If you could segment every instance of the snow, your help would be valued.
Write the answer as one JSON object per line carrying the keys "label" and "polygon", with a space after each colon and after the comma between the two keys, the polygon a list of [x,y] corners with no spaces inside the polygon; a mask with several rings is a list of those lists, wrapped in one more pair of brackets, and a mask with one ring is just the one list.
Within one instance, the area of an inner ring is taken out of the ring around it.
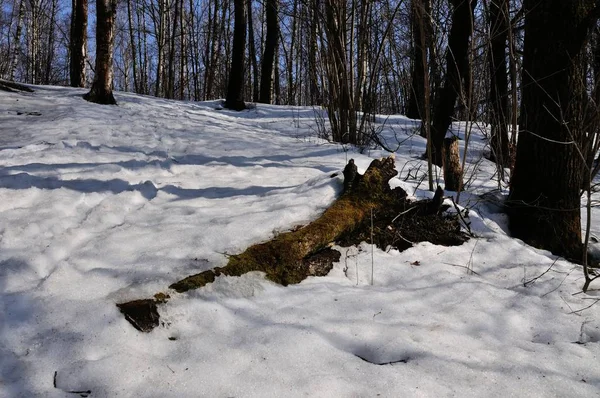
{"label": "snow", "polygon": [[[581,293],[583,279],[581,267],[508,237],[506,217],[479,195],[497,188],[494,165],[482,158],[486,143],[479,128],[474,129],[468,153],[468,191],[461,194],[460,204],[467,208],[475,238],[457,248],[421,243],[404,252],[375,250],[366,242],[355,248],[338,248],[343,255],[328,276],[308,279],[297,285],[284,287],[268,282],[258,271],[239,277],[220,277],[212,285],[180,295],[167,290],[168,285],[184,277],[227,263],[227,255],[313,220],[334,201],[343,186],[340,171],[351,156],[362,173],[373,158],[387,155],[379,149],[364,153],[316,138],[315,109],[261,105],[240,113],[220,109],[217,102],[189,103],[116,92],[119,106],[99,106],[82,101],[83,90],[55,87],[36,87],[35,94],[0,94],[0,397],[66,396],[205,397],[443,397],[551,397],[600,396],[600,310],[597,292]],[[426,144],[414,134],[415,122],[396,115],[381,118],[388,143],[404,140],[395,157],[400,176],[390,181],[416,197],[427,197],[424,162],[418,159]],[[147,334],[136,331],[121,315],[115,303],[150,297],[159,291],[172,294],[171,300],[158,308],[164,324]],[[599,237],[600,212],[593,210],[592,232]],[[455,129],[464,132],[464,124],[455,124]]]}

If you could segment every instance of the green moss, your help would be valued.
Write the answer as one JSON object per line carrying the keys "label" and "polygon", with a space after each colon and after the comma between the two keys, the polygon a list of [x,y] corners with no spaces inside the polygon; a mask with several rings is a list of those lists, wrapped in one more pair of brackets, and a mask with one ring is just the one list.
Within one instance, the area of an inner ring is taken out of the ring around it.
{"label": "green moss", "polygon": [[180,293],[190,290],[198,288],[210,283],[214,282],[216,275],[213,270],[208,270],[201,273],[194,275],[188,277],[169,286],[169,288],[173,289]]}
{"label": "green moss", "polygon": [[169,286],[179,292],[198,288],[212,282],[221,274],[233,276],[239,276],[251,271],[264,271],[268,279],[283,285],[299,283],[309,275],[308,267],[302,262],[304,258],[320,250],[343,235],[357,228],[370,213],[371,209],[387,205],[394,199],[387,181],[396,174],[392,158],[391,159],[374,160],[365,175],[361,176],[353,189],[343,195],[319,218],[310,224],[295,231],[280,234],[270,241],[252,246],[242,253],[230,257],[226,266],[191,276]]}
{"label": "green moss", "polygon": [[158,293],[154,295],[155,302],[162,304],[162,303],[166,303],[170,297],[169,295],[161,292]]}

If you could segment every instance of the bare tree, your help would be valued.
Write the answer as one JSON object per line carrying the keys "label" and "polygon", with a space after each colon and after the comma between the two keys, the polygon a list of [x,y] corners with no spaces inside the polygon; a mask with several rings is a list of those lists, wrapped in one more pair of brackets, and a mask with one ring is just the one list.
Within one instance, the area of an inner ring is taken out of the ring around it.
{"label": "bare tree", "polygon": [[245,109],[245,105],[243,97],[244,75],[244,66],[246,35],[246,13],[245,0],[234,0],[234,25],[233,44],[231,58],[231,65],[225,107],[234,110],[241,110]]}
{"label": "bare tree", "polygon": [[542,2],[535,0],[525,0],[525,36],[520,130],[514,174],[511,182],[509,224],[513,235],[536,247],[543,248],[570,259],[581,261],[583,256],[581,229],[581,190],[585,175],[589,127],[586,122],[586,109],[589,102],[586,81],[587,59],[585,51],[591,29],[595,24],[600,12],[595,0],[546,0]]}
{"label": "bare tree", "polygon": [[87,0],[72,0],[71,28],[70,33],[70,83],[72,87],[85,87],[86,77],[86,65],[85,65],[87,49],[87,35],[88,5]]}
{"label": "bare tree", "polygon": [[117,0],[96,0],[96,17],[97,21],[96,34],[96,48],[95,75],[91,90],[83,97],[88,101],[101,104],[116,104],[112,89],[113,79],[113,59],[114,33],[116,14]]}
{"label": "bare tree", "polygon": [[427,48],[423,43],[428,43],[424,27],[426,23],[425,20],[429,18],[426,7],[431,0],[411,0],[411,21],[412,39],[412,60],[411,87],[408,106],[406,112],[406,116],[413,119],[423,119],[425,111],[424,109],[425,99],[424,72]]}
{"label": "bare tree", "polygon": [[491,145],[492,150],[491,155],[492,159],[498,163],[500,172],[509,164],[510,156],[509,152],[508,121],[509,110],[508,105],[508,75],[506,61],[506,46],[510,27],[509,18],[509,0],[493,0],[490,4],[490,42],[491,54],[489,58],[490,79],[491,120],[492,124]]}
{"label": "bare tree", "polygon": [[13,40],[13,46],[12,50],[13,52],[11,61],[9,69],[9,80],[14,80],[15,76],[15,72],[17,67],[18,56],[20,52],[20,44],[21,40],[22,28],[24,13],[24,0],[20,0],[19,3],[17,20],[15,34]]}
{"label": "bare tree", "polygon": [[452,19],[452,25],[448,39],[448,48],[446,56],[446,65],[447,71],[444,85],[436,100],[431,135],[431,146],[432,152],[431,157],[434,164],[442,166],[442,159],[443,141],[450,126],[456,103],[464,87],[464,81],[469,72],[468,63],[469,39],[473,30],[474,10],[478,0],[450,0],[453,6]]}
{"label": "bare tree", "polygon": [[270,103],[271,99],[273,75],[273,66],[278,43],[279,32],[278,19],[278,4],[279,0],[267,0],[265,5],[266,23],[266,36],[262,62],[261,71],[261,82],[259,102],[264,103]]}

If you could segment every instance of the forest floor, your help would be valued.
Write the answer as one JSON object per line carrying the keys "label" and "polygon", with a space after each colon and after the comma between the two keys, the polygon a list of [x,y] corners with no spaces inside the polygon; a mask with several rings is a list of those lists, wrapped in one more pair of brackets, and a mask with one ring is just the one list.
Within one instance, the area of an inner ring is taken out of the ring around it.
{"label": "forest floor", "polygon": [[[314,108],[261,105],[241,113],[219,109],[218,102],[180,102],[116,92],[117,106],[99,106],[81,100],[86,90],[37,86],[34,93],[0,93],[0,397],[128,396],[147,397],[452,397],[587,397],[600,395],[600,291],[581,292],[583,276],[581,267],[508,236],[506,218],[497,202],[508,190],[497,182],[494,165],[482,156],[488,148],[484,126],[474,126],[467,153],[466,188],[457,201],[475,236],[460,246],[449,247],[422,242],[404,251],[376,249],[367,241],[352,247],[333,246],[342,254],[326,277],[310,277],[299,284],[282,287],[254,272],[238,277],[220,277],[203,288],[179,294],[165,289],[181,278],[226,264],[229,255],[315,220],[339,196],[343,188],[342,170],[351,157],[362,174],[373,159],[390,154],[374,148],[364,153],[318,138]],[[395,160],[398,173],[389,186],[403,188],[413,200],[433,197],[427,188],[424,140],[417,135],[417,121],[394,115],[378,117],[378,126],[389,147],[400,141]],[[168,292],[172,298],[159,308],[161,325],[148,334],[132,328],[115,304],[152,296],[158,292]],[[593,235],[600,237],[600,209],[593,209]],[[465,123],[455,123],[455,132],[464,139]]]}

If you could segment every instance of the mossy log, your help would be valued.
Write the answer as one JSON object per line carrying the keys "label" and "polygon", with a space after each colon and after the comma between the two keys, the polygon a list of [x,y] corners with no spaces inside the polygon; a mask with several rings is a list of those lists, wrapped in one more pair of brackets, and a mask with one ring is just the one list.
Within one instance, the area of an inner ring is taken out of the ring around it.
{"label": "mossy log", "polygon": [[[380,248],[393,247],[403,251],[414,243],[426,240],[435,244],[452,245],[462,244],[466,239],[456,218],[443,215],[443,191],[439,186],[433,199],[411,203],[406,197],[406,192],[400,188],[390,189],[389,180],[397,174],[392,157],[372,161],[364,175],[358,174],[352,159],[344,170],[344,192],[317,220],[299,229],[278,235],[270,241],[253,245],[242,253],[230,257],[227,265],[193,275],[172,284],[170,288],[180,293],[199,288],[215,281],[219,275],[238,276],[251,271],[263,271],[270,280],[283,285],[298,283],[310,276],[325,276],[340,257],[340,253],[330,248],[332,241],[344,246],[356,245],[363,241],[371,241]],[[166,303],[170,296],[159,292],[153,299],[134,301],[117,305],[126,318],[134,327],[143,332],[149,332],[159,324],[156,305]]]}
{"label": "mossy log", "polygon": [[[406,194],[401,188],[391,190],[388,181],[397,174],[392,157],[372,161],[364,175],[345,171],[346,177],[351,174],[353,181],[345,183],[345,191],[318,219],[306,226],[294,231],[280,234],[270,241],[251,246],[241,254],[231,256],[226,266],[220,267],[190,276],[171,285],[170,288],[180,292],[198,288],[212,282],[220,275],[239,276],[251,271],[263,271],[270,280],[283,285],[298,283],[315,273],[306,258],[320,251],[345,234],[350,233],[377,209],[390,205],[405,198]],[[354,165],[351,159],[349,166]]]}

